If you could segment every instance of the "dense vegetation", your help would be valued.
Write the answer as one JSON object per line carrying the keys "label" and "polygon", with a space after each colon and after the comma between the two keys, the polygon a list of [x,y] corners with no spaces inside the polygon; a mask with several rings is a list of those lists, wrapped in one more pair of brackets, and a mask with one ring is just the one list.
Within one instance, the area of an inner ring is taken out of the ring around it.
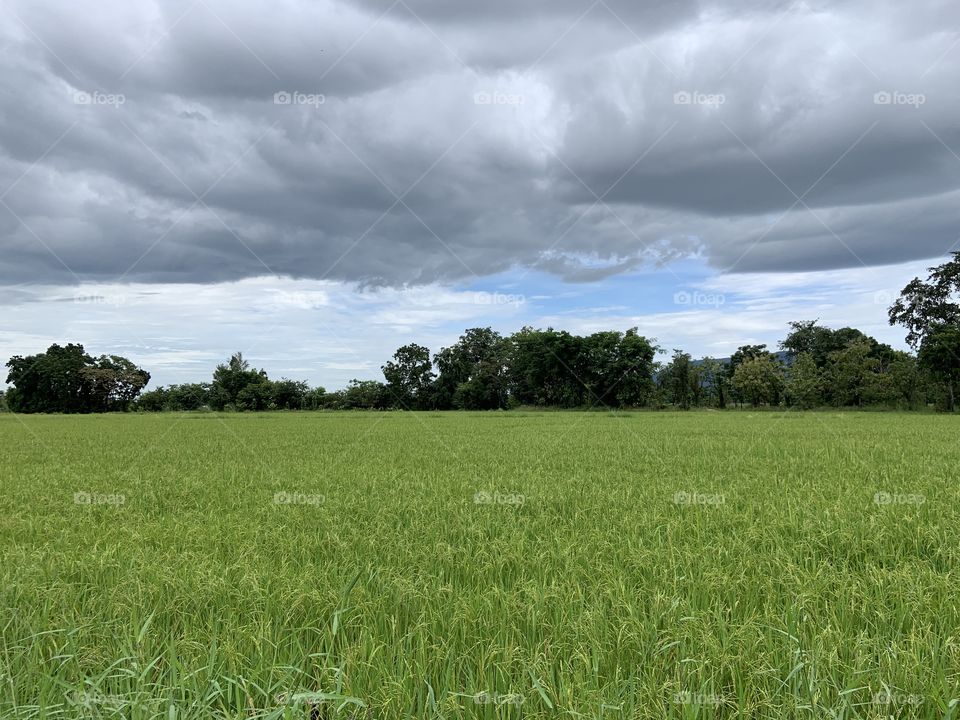
{"label": "dense vegetation", "polygon": [[[960,456],[955,418],[931,414],[869,413],[609,413],[281,413],[0,417],[0,717],[12,720],[274,720],[633,719],[778,718],[956,718],[960,693],[960,499],[956,479]],[[327,710],[310,715],[313,701]]]}
{"label": "dense vegetation", "polygon": [[[905,326],[914,354],[896,350],[854,328],[831,329],[812,321],[793,322],[777,353],[762,345],[743,345],[728,359],[696,359],[677,349],[665,364],[656,361],[660,349],[654,340],[639,335],[637,329],[598,332],[583,337],[559,330],[526,328],[505,337],[490,328],[469,328],[454,345],[434,353],[419,344],[404,345],[383,368],[384,382],[354,380],[343,390],[331,392],[291,379],[270,380],[265,370],[252,368],[239,352],[215,369],[211,382],[162,387],[140,395],[134,406],[146,411],[309,409],[487,410],[526,407],[589,408],[691,407],[781,406],[805,409],[824,406],[916,409],[933,405],[950,412],[956,409],[956,387],[960,380],[960,254],[956,252],[951,261],[932,269],[927,280],[913,279],[889,311],[890,323]],[[80,345],[53,346],[44,355],[11,358],[7,382],[15,385],[5,401],[16,412],[89,412],[130,409],[150,375],[120,356],[89,358]]]}

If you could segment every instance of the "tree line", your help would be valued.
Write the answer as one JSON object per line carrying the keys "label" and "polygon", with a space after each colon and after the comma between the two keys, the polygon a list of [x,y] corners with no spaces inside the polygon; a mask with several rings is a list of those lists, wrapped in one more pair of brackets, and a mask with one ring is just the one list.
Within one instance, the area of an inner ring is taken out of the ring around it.
{"label": "tree line", "polygon": [[813,321],[794,321],[775,352],[762,345],[743,345],[728,359],[693,359],[690,354],[676,349],[665,363],[655,359],[663,350],[635,328],[624,331],[604,331],[581,336],[554,329],[524,328],[506,337],[488,327],[467,329],[456,343],[435,353],[416,343],[402,346],[382,368],[384,381],[352,380],[345,389],[332,392],[287,378],[272,381],[263,369],[252,368],[239,352],[215,368],[210,382],[173,385],[141,393],[151,375],[120,356],[90,357],[80,345],[52,346],[43,354],[9,360],[7,382],[15,386],[0,401],[15,412],[99,412],[115,410],[178,411],[207,409],[243,411],[321,409],[495,410],[522,407],[681,408],[746,406],[923,408],[932,405],[947,411],[956,410],[956,387],[960,379],[960,251],[951,260],[931,270],[927,280],[913,279],[888,311],[889,323],[905,326],[912,353],[897,350],[852,327],[832,329]]}

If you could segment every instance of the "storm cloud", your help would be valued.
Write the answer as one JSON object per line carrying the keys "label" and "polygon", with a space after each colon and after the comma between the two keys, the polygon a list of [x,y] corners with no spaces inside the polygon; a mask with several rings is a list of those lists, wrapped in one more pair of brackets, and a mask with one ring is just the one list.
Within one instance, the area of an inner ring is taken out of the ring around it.
{"label": "storm cloud", "polygon": [[460,4],[441,0],[280,1],[268,4],[221,0],[107,1],[92,6],[51,0],[6,0],[0,42],[0,284],[84,282],[207,283],[270,275],[392,286],[453,282],[519,268],[543,270],[570,280],[589,280],[694,255],[723,272],[805,271],[880,265],[941,256],[960,240],[960,6],[947,0],[798,2],[752,1],[503,0]]}

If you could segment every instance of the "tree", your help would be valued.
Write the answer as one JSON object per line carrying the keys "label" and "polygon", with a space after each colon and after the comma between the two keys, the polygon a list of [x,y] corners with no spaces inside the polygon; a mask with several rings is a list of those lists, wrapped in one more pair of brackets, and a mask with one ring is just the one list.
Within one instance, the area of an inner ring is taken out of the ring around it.
{"label": "tree", "polygon": [[370,380],[364,381],[354,379],[350,381],[347,387],[341,394],[339,407],[343,409],[386,409],[389,405],[389,394],[385,385],[377,381]]}
{"label": "tree", "polygon": [[776,404],[783,389],[783,379],[782,366],[771,354],[767,353],[743,360],[738,364],[734,374],[732,383],[734,387],[754,408],[764,404]]}
{"label": "tree", "polygon": [[614,390],[617,404],[621,407],[641,407],[649,404],[654,394],[654,378],[655,358],[660,349],[650,340],[638,334],[638,328],[630,328],[620,337],[617,348],[617,357],[613,369],[614,382],[607,391],[607,395]]}
{"label": "tree", "polygon": [[695,379],[691,356],[679,349],[675,349],[670,362],[660,372],[660,383],[666,395],[666,400],[675,406],[685,410],[690,409],[694,397],[693,386]]}
{"label": "tree", "polygon": [[263,376],[259,381],[246,384],[237,394],[235,401],[236,409],[242,411],[260,411],[271,409],[273,402],[273,383]]}
{"label": "tree", "polygon": [[6,382],[15,386],[7,393],[7,402],[11,410],[24,413],[41,412],[84,413],[114,410],[126,410],[149,381],[151,375],[125,358],[113,355],[93,358],[85,352],[83,346],[78,344],[59,345],[53,344],[43,353],[28,357],[14,356],[6,364],[9,370]]}
{"label": "tree", "polygon": [[285,378],[272,382],[272,404],[278,409],[293,410],[297,410],[305,408],[307,395],[309,391],[309,385],[304,381],[297,381]]}
{"label": "tree", "polygon": [[104,410],[127,410],[150,380],[150,374],[135,365],[128,359],[115,355],[102,355],[81,371],[90,388],[92,406]]}
{"label": "tree", "polygon": [[327,402],[328,394],[323,387],[319,386],[307,391],[304,397],[304,409],[315,410],[323,408],[327,406]]}
{"label": "tree", "polygon": [[243,357],[241,352],[236,352],[226,364],[219,364],[214,371],[211,392],[211,405],[220,411],[229,405],[236,406],[239,394],[248,385],[261,383],[267,377],[265,371],[253,369]]}
{"label": "tree", "polygon": [[473,328],[466,331],[455,345],[441,350],[435,357],[439,373],[436,383],[438,408],[451,407],[462,409],[491,409],[506,408],[508,404],[508,347],[501,335],[490,328]]}
{"label": "tree", "polygon": [[382,369],[393,404],[406,409],[428,409],[431,404],[432,385],[434,377],[429,349],[418,344],[408,344],[398,349],[394,354],[393,359],[384,365]]}
{"label": "tree", "polygon": [[927,329],[918,354],[918,362],[921,367],[928,370],[944,381],[947,387],[947,410],[953,412],[956,407],[955,388],[960,381],[960,325],[936,324]]}
{"label": "tree", "polygon": [[955,387],[960,377],[960,353],[955,352],[955,332],[960,326],[960,251],[952,252],[952,259],[939,266],[930,268],[926,282],[916,277],[902,289],[900,296],[888,310],[888,317],[891,325],[898,324],[908,329],[907,341],[918,353],[918,360],[923,356],[920,364],[946,385],[948,396],[947,407],[952,413],[956,408]]}
{"label": "tree", "polygon": [[810,409],[819,406],[823,399],[823,383],[820,371],[816,364],[813,355],[808,351],[802,351],[797,356],[795,361],[791,367],[786,385],[786,392],[792,404],[801,409]]}
{"label": "tree", "polygon": [[511,397],[520,405],[528,405],[562,407],[577,407],[585,404],[587,393],[585,385],[581,378],[584,361],[584,340],[565,331],[557,331],[550,328],[543,330],[526,327],[509,337],[507,349],[507,378]]}
{"label": "tree", "polygon": [[730,375],[728,371],[727,363],[713,358],[707,357],[702,360],[700,368],[701,372],[701,380],[708,402],[721,409],[726,408],[729,392]]}
{"label": "tree", "polygon": [[825,375],[835,406],[861,406],[875,398],[878,390],[877,375],[880,368],[880,361],[872,356],[870,343],[865,338],[852,343],[842,350],[834,351],[829,355]]}
{"label": "tree", "polygon": [[798,358],[802,354],[807,354],[813,360],[816,367],[821,368],[825,365],[829,353],[842,347],[842,345],[838,345],[832,330],[817,324],[817,320],[809,321],[794,321],[789,323],[792,330],[780,344],[780,348],[788,353],[791,360]]}

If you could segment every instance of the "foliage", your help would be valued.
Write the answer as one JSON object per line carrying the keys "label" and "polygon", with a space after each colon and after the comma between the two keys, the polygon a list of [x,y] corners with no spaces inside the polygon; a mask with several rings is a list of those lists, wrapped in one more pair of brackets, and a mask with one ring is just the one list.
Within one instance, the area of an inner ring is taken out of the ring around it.
{"label": "foliage", "polygon": [[801,409],[811,409],[820,405],[823,401],[823,380],[821,373],[811,352],[804,350],[799,353],[790,369],[786,384],[786,394],[791,405]]}
{"label": "foliage", "polygon": [[150,379],[150,374],[123,357],[113,355],[94,358],[86,353],[82,345],[70,344],[63,346],[53,344],[43,353],[26,357],[14,356],[5,364],[9,370],[6,382],[14,386],[7,394],[6,401],[12,411],[22,413],[51,412],[74,413],[102,412],[127,409]]}
{"label": "foliage", "polygon": [[952,259],[936,267],[930,268],[926,282],[915,277],[902,291],[900,296],[888,310],[889,324],[900,324],[908,330],[907,341],[915,349],[919,349],[918,358],[922,366],[947,387],[946,409],[953,412],[956,408],[955,389],[960,378],[960,351],[956,339],[960,326],[960,251],[952,252]]}
{"label": "foliage", "polygon": [[740,396],[754,407],[766,404],[774,405],[779,404],[784,386],[783,367],[775,357],[768,353],[764,354],[758,353],[739,362],[734,373],[732,382],[733,386]]}
{"label": "foliage", "polygon": [[388,391],[392,397],[392,404],[405,409],[429,409],[433,400],[432,383],[434,379],[429,348],[415,344],[409,344],[398,349],[391,360],[382,367]]}

